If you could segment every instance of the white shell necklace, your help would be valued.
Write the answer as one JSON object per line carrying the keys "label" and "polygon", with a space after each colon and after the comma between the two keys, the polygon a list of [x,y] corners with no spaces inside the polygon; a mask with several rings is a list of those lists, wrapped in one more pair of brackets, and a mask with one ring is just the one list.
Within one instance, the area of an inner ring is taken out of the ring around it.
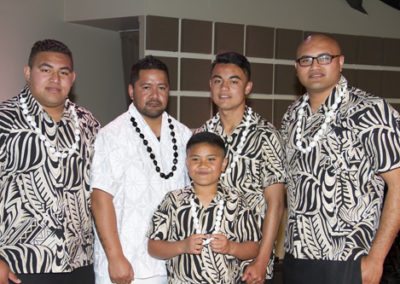
{"label": "white shell necklace", "polygon": [[35,121],[33,116],[29,114],[28,107],[26,103],[26,99],[21,96],[19,100],[22,110],[22,112],[26,119],[34,130],[34,132],[38,135],[40,139],[48,149],[50,153],[57,157],[61,159],[65,158],[73,153],[78,149],[78,145],[80,140],[80,136],[79,123],[78,117],[73,106],[70,106],[69,109],[72,117],[75,130],[74,131],[74,136],[75,140],[69,149],[62,149],[58,150],[48,139],[45,134],[43,134],[40,128],[39,129]]}
{"label": "white shell necklace", "polygon": [[[201,234],[202,232],[199,221],[198,214],[197,216],[196,204],[193,197],[190,199],[192,219],[193,218],[194,227],[196,234]],[[224,212],[224,200],[220,199],[218,203],[218,209],[216,218],[215,227],[213,233],[214,234],[215,234],[219,233],[221,225],[223,210]],[[207,245],[211,242],[213,238],[209,238],[205,240],[203,240],[203,245]]]}
{"label": "white shell necklace", "polygon": [[[221,178],[222,177],[227,174],[230,174],[238,161],[240,156],[242,155],[243,148],[247,138],[251,121],[251,116],[253,112],[252,108],[251,107],[247,107],[247,113],[244,119],[245,128],[242,132],[242,137],[241,135],[240,141],[235,151],[234,152],[233,147],[228,146],[232,151],[233,155],[232,159],[228,165],[227,166],[224,173],[221,174]],[[211,124],[214,125],[213,129],[210,131],[214,132],[215,131],[215,127],[217,123],[220,119],[219,114],[218,114],[212,119]],[[227,141],[224,142],[229,145]],[[227,139],[230,140],[231,137]]]}
{"label": "white shell necklace", "polygon": [[322,135],[324,135],[328,128],[328,124],[332,121],[336,114],[339,105],[345,95],[345,91],[347,91],[347,84],[342,85],[338,85],[336,88],[338,91],[335,101],[331,106],[329,110],[325,112],[325,117],[324,121],[317,132],[311,140],[308,146],[304,147],[301,140],[303,136],[302,129],[302,122],[304,115],[306,106],[308,105],[309,95],[307,94],[303,95],[303,100],[298,111],[298,119],[296,125],[296,145],[299,150],[303,153],[308,153],[316,146]]}

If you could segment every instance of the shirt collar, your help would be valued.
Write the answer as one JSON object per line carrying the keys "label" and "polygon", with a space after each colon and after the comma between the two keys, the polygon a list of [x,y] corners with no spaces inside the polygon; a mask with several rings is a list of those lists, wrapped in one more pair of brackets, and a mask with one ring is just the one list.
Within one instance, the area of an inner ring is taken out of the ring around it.
{"label": "shirt collar", "polygon": [[[43,119],[47,121],[51,121],[55,122],[52,119],[43,108],[41,104],[34,98],[28,85],[26,85],[21,91],[19,95],[18,96],[18,100],[21,98],[25,98],[25,104],[27,105],[27,109],[30,115],[33,116],[37,116],[41,119]],[[72,115],[70,111],[64,111],[63,115],[60,121],[62,123],[68,123],[68,121],[72,120]],[[64,110],[69,110],[70,107],[74,107],[74,104],[68,99],[66,99],[65,104]]]}
{"label": "shirt collar", "polygon": [[[224,136],[224,130],[220,116],[218,112],[208,123],[208,124],[207,128],[211,129],[211,130]],[[246,128],[246,116],[247,116],[249,112],[249,108],[250,107],[246,106],[245,111],[240,122],[235,128],[231,135],[235,133],[237,134],[239,132],[244,128]],[[257,116],[254,110],[250,116],[250,125],[258,123],[257,122]]]}
{"label": "shirt collar", "polygon": [[[316,113],[319,113],[324,114],[330,110],[332,106],[335,102],[338,95],[337,89],[338,91],[339,87],[344,87],[345,92],[345,96],[342,98],[342,102],[339,104],[343,105],[348,99],[348,91],[347,80],[342,74],[338,82],[327,99],[325,101],[318,109]],[[306,112],[307,116],[311,115],[311,108],[308,102]]]}

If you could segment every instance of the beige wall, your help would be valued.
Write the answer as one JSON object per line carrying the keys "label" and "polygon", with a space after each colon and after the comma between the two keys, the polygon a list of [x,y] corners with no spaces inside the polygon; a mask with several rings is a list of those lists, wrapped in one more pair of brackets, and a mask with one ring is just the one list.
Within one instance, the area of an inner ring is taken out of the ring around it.
{"label": "beige wall", "polygon": [[76,95],[77,103],[89,108],[102,122],[107,122],[125,109],[125,90],[123,80],[122,60],[120,50],[120,41],[118,33],[64,22],[64,3],[60,0],[0,0],[0,84],[1,88],[0,97],[1,101],[16,95],[23,86],[24,82],[22,70],[27,61],[31,46],[36,40],[46,38],[54,38],[65,42],[73,52],[76,71],[78,75],[74,90]]}
{"label": "beige wall", "polygon": [[335,33],[400,38],[400,19],[399,11],[377,0],[363,0],[364,6],[369,15],[363,14],[351,8],[345,0],[334,0],[330,1],[322,0],[224,0],[116,0],[112,1],[106,0],[65,0],[65,20],[70,21],[143,15],[153,15],[214,21],[294,29],[319,31]]}

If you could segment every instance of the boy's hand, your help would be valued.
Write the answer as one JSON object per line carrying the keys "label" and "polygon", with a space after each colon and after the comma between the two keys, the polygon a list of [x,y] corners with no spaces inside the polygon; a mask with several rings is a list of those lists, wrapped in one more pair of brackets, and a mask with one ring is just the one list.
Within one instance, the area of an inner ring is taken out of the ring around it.
{"label": "boy's hand", "polygon": [[184,243],[184,253],[195,254],[200,254],[203,248],[203,240],[205,239],[205,235],[203,234],[193,234],[184,240],[183,245]]}
{"label": "boy's hand", "polygon": [[228,240],[226,236],[222,234],[213,234],[212,236],[211,234],[212,240],[210,243],[212,251],[223,254],[230,254],[231,246],[232,243]]}

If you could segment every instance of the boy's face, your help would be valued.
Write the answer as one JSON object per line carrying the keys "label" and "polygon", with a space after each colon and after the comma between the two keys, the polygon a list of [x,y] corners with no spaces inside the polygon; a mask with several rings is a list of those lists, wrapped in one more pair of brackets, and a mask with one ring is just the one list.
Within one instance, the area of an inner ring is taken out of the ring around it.
{"label": "boy's face", "polygon": [[200,144],[193,145],[187,152],[186,164],[188,169],[189,175],[192,179],[195,186],[202,186],[217,185],[221,174],[224,170],[226,166],[227,160],[225,159],[223,150],[217,146],[206,143],[198,143]]}
{"label": "boy's face", "polygon": [[219,110],[225,111],[234,110],[241,107],[245,105],[246,96],[249,95],[252,89],[252,82],[248,80],[247,76],[241,68],[234,64],[216,64],[212,71],[211,76],[210,83],[211,96],[214,103],[218,106]]}

